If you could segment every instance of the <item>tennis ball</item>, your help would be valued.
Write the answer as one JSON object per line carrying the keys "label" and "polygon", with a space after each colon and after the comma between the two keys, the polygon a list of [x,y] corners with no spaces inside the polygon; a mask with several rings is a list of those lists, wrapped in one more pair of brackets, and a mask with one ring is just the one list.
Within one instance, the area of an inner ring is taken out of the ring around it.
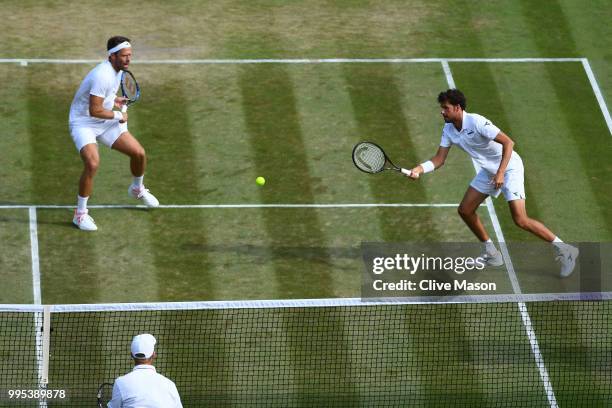
{"label": "tennis ball", "polygon": [[261,186],[263,186],[264,185],[266,181],[264,177],[259,176],[259,177],[256,178],[256,183]]}

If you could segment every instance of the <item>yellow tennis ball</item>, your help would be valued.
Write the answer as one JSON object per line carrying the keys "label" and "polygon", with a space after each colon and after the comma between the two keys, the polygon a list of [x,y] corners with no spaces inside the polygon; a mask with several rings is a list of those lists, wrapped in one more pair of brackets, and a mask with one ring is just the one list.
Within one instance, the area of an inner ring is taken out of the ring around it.
{"label": "yellow tennis ball", "polygon": [[256,183],[261,186],[263,186],[264,185],[266,181],[264,177],[259,176],[259,177],[256,178]]}

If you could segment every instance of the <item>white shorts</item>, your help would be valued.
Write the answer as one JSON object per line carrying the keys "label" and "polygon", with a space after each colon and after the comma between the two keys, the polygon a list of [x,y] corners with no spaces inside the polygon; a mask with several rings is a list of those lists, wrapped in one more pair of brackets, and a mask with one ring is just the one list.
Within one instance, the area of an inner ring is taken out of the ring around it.
{"label": "white shorts", "polygon": [[511,201],[521,199],[526,199],[524,184],[524,172],[522,168],[514,169],[506,170],[504,177],[504,185],[499,189],[495,189],[494,185],[490,183],[494,176],[495,175],[483,169],[482,168],[471,182],[470,186],[482,193],[497,198],[502,191],[505,197],[506,201]]}
{"label": "white shorts", "polygon": [[121,134],[128,131],[127,122],[123,123],[120,123],[116,120],[106,120],[105,122],[99,125],[84,125],[72,124],[69,126],[71,135],[77,149],[80,152],[85,145],[100,142],[106,146],[111,147]]}

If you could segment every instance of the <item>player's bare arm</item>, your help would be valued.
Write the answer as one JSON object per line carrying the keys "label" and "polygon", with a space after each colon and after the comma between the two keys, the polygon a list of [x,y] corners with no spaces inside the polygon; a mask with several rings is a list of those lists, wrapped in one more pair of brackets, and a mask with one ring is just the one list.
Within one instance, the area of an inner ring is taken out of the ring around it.
{"label": "player's bare arm", "polygon": [[[88,211],[87,204],[93,189],[93,180],[99,166],[100,159],[98,149],[99,142],[114,150],[127,155],[130,159],[130,170],[132,177],[132,182],[128,188],[129,197],[139,200],[148,208],[159,206],[159,202],[144,185],[144,175],[146,167],[146,155],[144,149],[138,141],[129,131],[127,126],[128,116],[126,112],[127,105],[135,102],[139,96],[139,87],[134,77],[127,69],[130,63],[132,46],[128,38],[123,36],[113,36],[107,40],[107,60],[100,63],[86,75],[74,96],[69,115],[69,127],[72,139],[83,161],[83,171],[79,180],[79,192],[77,198],[77,204],[72,223],[82,231],[97,231],[98,227]],[[120,87],[123,95],[117,96]]]}
{"label": "player's bare arm", "polygon": [[502,153],[502,159],[500,163],[499,168],[491,183],[495,185],[495,188],[502,188],[504,181],[504,175],[509,162],[511,158],[514,144],[513,140],[508,136],[504,132],[500,131],[493,141],[502,144],[503,148]]}
{"label": "player's bare arm", "polygon": [[[443,166],[448,155],[450,147],[439,146],[438,150],[434,156],[428,161],[433,164],[433,168],[430,172]],[[420,164],[413,168],[408,176],[413,179],[418,179],[421,174],[425,172],[424,165]]]}
{"label": "player's bare arm", "polygon": [[[93,117],[110,120],[115,119],[116,115],[115,111],[105,109],[103,106],[104,98],[90,94],[89,99],[89,114]],[[128,120],[128,116],[126,112],[119,112],[122,113],[123,119],[120,120],[120,123],[124,123]],[[117,99],[121,98],[115,98],[115,104],[117,104]]]}

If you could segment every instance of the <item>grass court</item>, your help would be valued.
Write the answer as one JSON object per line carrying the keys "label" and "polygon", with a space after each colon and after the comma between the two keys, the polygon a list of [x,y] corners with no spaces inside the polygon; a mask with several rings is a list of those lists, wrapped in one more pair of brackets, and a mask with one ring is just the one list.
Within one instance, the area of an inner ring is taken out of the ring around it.
{"label": "grass court", "polygon": [[[587,7],[575,0],[496,2],[406,1],[374,3],[363,1],[300,1],[222,2],[188,1],[175,5],[166,2],[88,3],[4,1],[0,81],[0,302],[4,304],[42,304],[344,298],[359,298],[362,272],[361,242],[470,242],[474,239],[455,211],[474,173],[469,157],[455,146],[443,168],[414,182],[392,174],[368,176],[355,170],[350,158],[352,146],[363,139],[380,143],[395,162],[408,168],[431,157],[437,149],[443,124],[435,96],[448,87],[449,75],[468,98],[468,111],[483,114],[513,139],[524,162],[528,212],[566,241],[608,242],[612,240],[612,137],[606,104],[612,97],[610,4],[596,0]],[[127,158],[100,145],[101,162],[89,206],[100,230],[90,234],[78,231],[71,223],[82,165],[68,132],[68,109],[80,81],[104,54],[105,41],[118,30],[133,40],[135,57],[131,67],[142,88],[142,98],[129,112],[129,129],[145,146],[149,160],[145,183],[165,207],[150,211],[134,207],[126,192],[131,179]],[[606,382],[611,357],[595,366],[588,355],[604,355],[612,337],[610,326],[594,327],[580,323],[580,315],[610,316],[609,304],[567,305],[562,314],[527,305],[542,352],[560,406],[580,406],[580,387],[595,384],[594,401],[602,406],[611,394]],[[510,377],[521,393],[527,388],[536,406],[552,406],[539,382],[536,364],[528,368],[497,361],[476,369],[459,385],[439,372],[429,376],[413,368],[426,396],[448,387],[474,406],[488,406],[490,397]],[[495,218],[484,205],[478,212],[495,241],[493,223],[497,218],[506,241],[534,241],[534,237],[514,226],[504,199],[494,200]],[[580,287],[578,275],[561,282],[555,270],[537,277],[516,271],[520,285],[549,294]],[[432,366],[450,360],[462,365],[463,349],[452,346],[457,339],[470,342],[470,332],[460,330],[447,339],[449,354],[429,361]],[[514,293],[506,269],[485,271],[482,280],[496,280],[501,293]],[[502,319],[517,330],[524,330],[518,311],[509,310],[488,323],[494,328]],[[511,352],[503,343],[503,333],[488,333],[482,348]],[[460,315],[467,328],[488,318],[472,319],[448,308],[433,312],[454,321]],[[127,16],[122,25],[96,30],[97,21],[117,21],[119,8]],[[228,393],[243,380],[215,383]],[[484,372],[504,373],[509,373],[490,383]],[[346,398],[349,405],[368,405],[366,400]],[[334,324],[350,327],[350,313]],[[517,345],[529,354],[527,335]],[[267,178],[263,188],[254,183],[257,175]],[[521,377],[533,380],[532,387],[521,387]],[[529,61],[494,61],[490,59],[533,58]],[[439,401],[425,399],[424,406],[438,406]],[[597,79],[595,88],[584,61]],[[426,321],[415,325],[431,331]]]}

